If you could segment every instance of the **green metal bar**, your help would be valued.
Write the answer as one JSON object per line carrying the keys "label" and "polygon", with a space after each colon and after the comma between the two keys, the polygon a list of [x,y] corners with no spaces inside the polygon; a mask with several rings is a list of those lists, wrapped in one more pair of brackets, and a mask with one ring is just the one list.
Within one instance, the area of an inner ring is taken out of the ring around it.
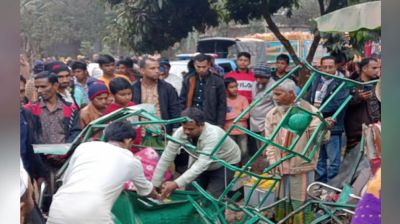
{"label": "green metal bar", "polygon": [[266,168],[265,168],[263,172],[266,173],[268,173],[273,169],[284,162],[285,161],[290,159],[296,156],[294,154],[290,154],[282,158]]}
{"label": "green metal bar", "polygon": [[209,214],[195,201],[192,197],[188,196],[188,200],[192,203],[193,206],[196,210],[202,219],[202,220],[208,224],[213,224],[212,219],[213,221],[212,217],[209,217]]}
{"label": "green metal bar", "polygon": [[296,102],[303,98],[304,94],[308,91],[308,89],[311,85],[317,74],[314,72],[313,72],[307,81],[298,95],[295,100],[295,102]]}
{"label": "green metal bar", "polygon": [[257,210],[262,211],[267,210],[272,208],[281,203],[287,200],[287,197],[283,197],[285,198],[280,199],[277,201],[276,201],[273,203],[267,206],[263,207]]}
{"label": "green metal bar", "polygon": [[[240,126],[239,126],[236,128],[246,133],[247,134],[253,134],[256,139],[273,146],[279,149],[289,153],[293,153],[301,157],[306,160],[307,157],[305,157],[301,154],[297,152],[293,151],[293,147],[294,149],[293,143],[290,148],[285,148],[285,147],[276,143],[271,140],[261,136],[261,135],[256,134],[247,129]],[[297,140],[300,140],[296,138],[295,140],[299,141]]]}
{"label": "green metal bar", "polygon": [[313,203],[322,204],[320,205],[325,205],[338,208],[344,208],[355,209],[356,207],[356,205],[350,204],[339,204],[334,202],[322,201],[312,200]]}
{"label": "green metal bar", "polygon": [[344,101],[334,114],[332,115],[332,119],[336,120],[337,117],[347,105],[349,103],[353,96],[351,95],[349,95]]}
{"label": "green metal bar", "polygon": [[249,194],[245,199],[244,206],[248,206],[248,204],[250,201],[252,194],[253,196],[254,191],[257,187],[261,181],[263,179],[258,179],[256,182],[251,188],[249,192]]}
{"label": "green metal bar", "polygon": [[325,137],[327,130],[323,130],[316,143],[315,143],[313,148],[308,158],[311,160],[309,161],[311,161],[318,150],[322,142],[324,137]]}
{"label": "green metal bar", "polygon": [[262,96],[254,100],[239,116],[235,119],[233,123],[235,124],[242,119],[245,114],[246,114],[257,105],[260,101],[277,87],[289,77],[294,73],[298,71],[298,70],[303,66],[299,65],[294,68],[288,73],[283,77],[272,85],[270,88],[265,90]]}
{"label": "green metal bar", "polygon": [[260,208],[266,200],[270,195],[272,191],[273,191],[275,187],[278,183],[278,181],[274,181],[273,185],[272,185],[268,191],[263,197],[260,203],[257,207],[259,210]]}
{"label": "green metal bar", "polygon": [[[265,97],[268,94],[274,89],[282,83],[285,79],[289,77],[295,72],[301,68],[301,67],[302,66],[298,65],[287,74],[281,79],[279,80],[273,85],[263,93],[263,97],[258,98],[250,104],[250,106],[245,109],[234,121],[234,125],[235,124],[247,113],[261,101],[264,96]],[[220,147],[223,143],[224,141],[231,132],[233,130],[232,126],[225,134],[217,145],[215,149],[212,151],[211,155],[214,155],[215,153]]]}
{"label": "green metal bar", "polygon": [[305,147],[304,148],[303,152],[301,153],[304,154],[308,151],[308,150],[312,143],[313,145],[314,141],[314,140],[322,127],[324,124],[322,123],[320,124],[319,124],[315,130],[314,130]]}
{"label": "green metal bar", "polygon": [[311,224],[317,224],[331,217],[329,214],[324,214],[326,215],[323,215],[312,221]]}
{"label": "green metal bar", "polygon": [[89,126],[88,130],[87,130],[85,135],[83,139],[83,141],[87,141],[92,134],[93,132],[93,127]]}
{"label": "green metal bar", "polygon": [[347,84],[344,82],[340,84],[336,89],[328,98],[319,108],[319,111],[323,111],[334,98],[345,86]]}
{"label": "green metal bar", "polygon": [[320,205],[320,206],[325,212],[329,214],[331,218],[333,218],[336,222],[340,224],[342,223],[334,213],[336,211],[335,209],[332,213],[326,206],[323,205]]}
{"label": "green metal bar", "polygon": [[344,81],[348,83],[350,83],[354,85],[363,85],[374,84],[378,82],[378,80],[374,80],[366,82],[361,82],[354,80],[348,78],[340,77],[330,74],[320,71],[316,69],[305,60],[303,60],[303,63],[306,67],[308,69],[319,74],[320,75],[327,77],[329,77]]}

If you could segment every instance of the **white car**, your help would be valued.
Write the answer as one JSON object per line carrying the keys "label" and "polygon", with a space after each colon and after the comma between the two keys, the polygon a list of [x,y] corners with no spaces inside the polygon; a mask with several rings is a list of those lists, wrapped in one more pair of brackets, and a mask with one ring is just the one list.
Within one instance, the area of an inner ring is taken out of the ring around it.
{"label": "white car", "polygon": [[[171,67],[170,69],[170,73],[182,76],[182,77],[188,72],[188,68],[187,63],[188,65],[189,60],[178,60],[176,61],[171,61],[170,63]],[[218,58],[214,61],[219,65],[225,70],[225,74],[231,71],[236,69],[236,65],[234,61],[235,60],[222,58]]]}

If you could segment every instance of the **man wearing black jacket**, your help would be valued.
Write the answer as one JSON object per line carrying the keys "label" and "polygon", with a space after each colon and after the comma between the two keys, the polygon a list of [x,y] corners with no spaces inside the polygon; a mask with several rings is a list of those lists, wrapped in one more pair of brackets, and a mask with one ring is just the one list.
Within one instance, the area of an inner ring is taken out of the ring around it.
{"label": "man wearing black jacket", "polygon": [[[181,108],[180,108],[178,96],[176,91],[172,85],[164,81],[159,79],[160,75],[160,66],[158,61],[152,58],[148,57],[144,57],[139,64],[140,68],[140,72],[143,77],[141,81],[139,80],[132,85],[132,101],[136,104],[146,103],[154,105],[155,109],[155,115],[159,117],[164,120],[174,119],[180,116]],[[167,133],[172,134],[173,129],[177,128],[180,124],[174,124],[172,125],[167,125]]]}
{"label": "man wearing black jacket", "polygon": [[210,72],[211,58],[203,54],[196,55],[193,60],[194,61],[195,73],[190,74],[184,79],[180,96],[181,105],[184,109],[192,107],[195,107],[201,110],[205,113],[205,121],[211,124],[220,126],[222,129],[224,126],[226,111],[226,99],[225,88],[223,79],[216,74]]}

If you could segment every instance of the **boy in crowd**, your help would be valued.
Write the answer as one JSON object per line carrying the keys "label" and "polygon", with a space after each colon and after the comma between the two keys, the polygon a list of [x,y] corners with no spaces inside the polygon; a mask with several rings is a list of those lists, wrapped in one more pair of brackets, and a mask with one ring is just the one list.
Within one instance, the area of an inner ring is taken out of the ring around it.
{"label": "boy in crowd", "polygon": [[116,63],[116,74],[127,76],[130,81],[130,83],[132,83],[137,80],[136,79],[135,75],[133,73],[133,67],[134,63],[132,59],[128,57],[127,57],[120,60]]}
{"label": "boy in crowd", "polygon": [[84,62],[78,61],[73,61],[71,65],[71,69],[75,88],[79,88],[83,94],[83,105],[87,105],[89,102],[89,98],[88,93],[90,84],[95,82],[99,80],[92,77],[90,77],[87,71],[87,66]]}
{"label": "boy in crowd", "polygon": [[[233,78],[227,78],[223,81],[225,81],[225,86],[227,93],[227,111],[225,124],[224,128],[226,132],[231,127],[233,122],[249,105],[248,101],[245,97],[238,94],[238,85],[237,81]],[[241,150],[241,154],[242,162],[247,156],[247,135],[241,131],[235,128],[230,134],[230,136],[239,146]],[[249,117],[250,113],[247,113],[237,124],[244,128],[248,127],[247,121]]]}
{"label": "boy in crowd", "polygon": [[99,80],[104,82],[108,88],[111,80],[118,77],[121,77],[125,79],[129,82],[130,82],[129,78],[127,76],[120,74],[116,74],[114,73],[115,67],[115,60],[112,56],[108,55],[100,55],[97,61],[99,64],[100,68],[103,72],[103,74],[99,79]]}
{"label": "boy in crowd", "polygon": [[82,109],[81,108],[80,115],[80,124],[82,129],[86,127],[90,122],[100,117],[104,114],[105,110],[107,107],[107,101],[109,94],[107,87],[104,83],[99,81],[99,82],[92,83],[89,87],[88,94],[90,100],[89,104]]}
{"label": "boy in crowd", "polygon": [[[285,76],[288,72],[289,62],[290,64],[290,59],[288,55],[286,54],[281,54],[277,56],[276,61],[276,69],[273,73],[272,71],[272,78],[275,80],[273,81],[277,81]],[[298,82],[297,77],[293,74],[288,78],[295,82],[296,86],[296,93],[297,95],[300,91],[301,90],[299,86],[298,87]]]}
{"label": "boy in crowd", "polygon": [[247,98],[248,102],[251,103],[252,101],[252,90],[255,80],[254,74],[249,68],[249,67],[251,60],[251,55],[247,52],[240,52],[237,56],[237,58],[236,62],[237,66],[238,67],[236,71],[232,71],[225,76],[225,78],[233,78],[237,80],[238,86],[238,94],[239,94]]}
{"label": "boy in crowd", "polygon": [[131,101],[132,97],[132,91],[130,83],[125,79],[124,78],[118,77],[119,78],[115,78],[110,82],[109,87],[111,93],[114,98],[114,102],[113,102],[109,105],[108,106],[104,114],[108,114],[112,112],[121,108],[133,106],[136,104]]}
{"label": "boy in crowd", "polygon": [[[135,103],[131,101],[132,97],[132,91],[130,83],[125,79],[119,77],[112,80],[111,81],[109,87],[114,100],[106,109],[104,114],[108,114],[122,108],[128,107],[136,105]],[[134,144],[139,145],[142,141],[142,137],[141,128],[137,128],[136,131],[136,138],[134,142]],[[132,148],[132,151],[135,152],[140,151],[136,148]]]}

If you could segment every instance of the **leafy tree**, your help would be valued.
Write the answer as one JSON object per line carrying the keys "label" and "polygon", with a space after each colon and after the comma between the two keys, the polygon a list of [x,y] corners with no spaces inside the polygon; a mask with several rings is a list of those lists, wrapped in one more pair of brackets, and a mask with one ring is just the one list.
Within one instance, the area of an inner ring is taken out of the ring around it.
{"label": "leafy tree", "polygon": [[166,49],[187,36],[189,32],[196,30],[202,32],[208,27],[218,25],[218,16],[217,11],[212,8],[208,0],[115,0],[108,0],[108,3],[111,5],[118,15],[113,24],[116,28],[116,32],[112,35],[120,37],[122,43],[140,53],[152,53],[156,51],[161,51]]}
{"label": "leafy tree", "polygon": [[[275,22],[272,16],[280,10],[286,10],[286,15],[290,18],[294,10],[298,9],[300,6],[301,0],[283,0],[279,1],[273,0],[227,0],[225,5],[229,15],[229,19],[231,19],[242,24],[247,24],[250,20],[255,19],[263,18],[266,22],[269,28],[283,45],[290,55],[293,60],[297,65],[302,63],[296,54],[288,39],[283,36]],[[360,0],[317,0],[319,8],[320,15],[324,15],[338,9],[348,6],[350,1],[350,5],[361,1]],[[318,46],[321,40],[321,33],[316,29],[315,23],[311,25],[314,36],[309,52],[306,58],[308,62],[312,61]],[[306,79],[306,75],[305,70],[300,70],[300,82],[304,83]]]}
{"label": "leafy tree", "polygon": [[[21,34],[23,42],[22,45],[33,54],[37,57],[40,51],[48,51],[51,47],[61,43],[66,44],[70,44],[75,48],[75,52],[78,53],[81,41],[92,42],[98,49],[103,37],[107,34],[105,28],[114,16],[112,13],[108,13],[103,5],[99,4],[97,0],[21,0],[20,4],[21,24]],[[54,54],[58,52],[49,52]],[[75,46],[72,44],[79,43]]]}
{"label": "leafy tree", "polygon": [[[293,13],[293,10],[299,9],[301,1],[299,0],[284,0],[280,1],[270,0],[226,0],[226,9],[228,12],[230,20],[231,19],[242,24],[247,24],[250,20],[255,19],[263,18],[266,22],[269,28],[286,49],[296,64],[300,64],[301,62],[290,43],[288,39],[284,37],[273,19],[273,15],[280,10],[286,10],[286,15],[290,18]],[[336,9],[341,8],[347,5],[347,0],[332,0],[327,3],[323,0],[318,0],[319,7],[321,16]],[[315,32],[314,38],[308,55],[306,59],[311,62],[320,41],[321,37],[317,30],[314,30]]]}

